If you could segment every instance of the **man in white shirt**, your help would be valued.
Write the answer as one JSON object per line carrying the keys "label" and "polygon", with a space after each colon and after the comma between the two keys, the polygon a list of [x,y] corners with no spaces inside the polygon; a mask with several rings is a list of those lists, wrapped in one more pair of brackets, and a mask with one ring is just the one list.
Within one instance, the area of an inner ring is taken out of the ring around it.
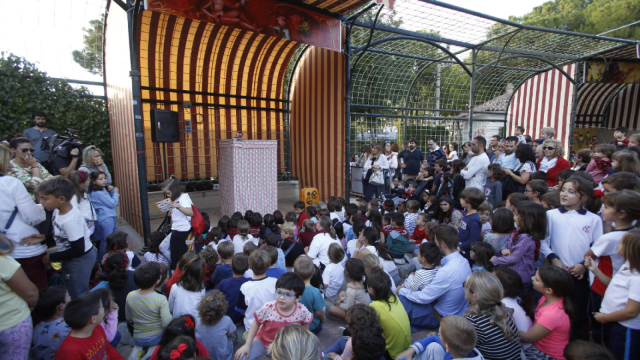
{"label": "man in white shirt", "polygon": [[487,175],[487,168],[491,162],[485,152],[486,144],[486,139],[481,136],[476,136],[472,142],[472,148],[473,156],[468,163],[466,168],[461,171],[461,174],[466,181],[466,188],[475,187],[484,192]]}
{"label": "man in white shirt", "polygon": [[504,146],[505,152],[498,158],[497,163],[501,165],[503,169],[508,169],[513,170],[519,165],[519,161],[516,159],[515,154],[516,145],[518,141],[518,138],[514,136],[506,137]]}

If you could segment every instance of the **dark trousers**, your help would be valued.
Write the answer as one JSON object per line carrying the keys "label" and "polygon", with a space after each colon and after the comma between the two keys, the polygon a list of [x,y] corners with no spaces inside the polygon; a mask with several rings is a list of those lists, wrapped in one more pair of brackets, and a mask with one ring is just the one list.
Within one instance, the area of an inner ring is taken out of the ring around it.
{"label": "dark trousers", "polygon": [[40,291],[48,286],[47,281],[47,269],[42,260],[46,254],[46,252],[39,255],[33,257],[16,259],[15,260],[21,264],[21,266],[29,279]]}
{"label": "dark trousers", "polygon": [[574,282],[574,292],[572,298],[575,309],[575,316],[571,323],[571,330],[570,337],[571,341],[579,339],[588,341],[589,319],[589,299],[590,295],[589,278],[588,276],[584,276],[582,280],[578,280],[576,277],[572,277]]}
{"label": "dark trousers", "polygon": [[369,201],[373,198],[374,194],[376,198],[380,198],[380,188],[383,188],[383,186],[378,187],[378,186],[371,185],[368,180],[363,180],[364,190],[364,199],[367,203]]}
{"label": "dark trousers", "polygon": [[191,231],[175,231],[175,230],[171,232],[170,246],[171,258],[171,269],[175,270],[180,259],[188,250],[188,245],[185,243]]}
{"label": "dark trousers", "polygon": [[609,332],[604,330],[604,324],[597,322],[593,314],[595,312],[599,312],[603,297],[598,294],[592,290],[590,290],[590,294],[589,315],[591,326],[591,332],[594,342],[600,344],[604,344],[608,343]]}
{"label": "dark trousers", "polygon": [[636,330],[628,328],[616,322],[617,323],[611,323],[611,332],[608,345],[607,346],[614,354],[618,360],[625,360],[640,359],[640,330]]}

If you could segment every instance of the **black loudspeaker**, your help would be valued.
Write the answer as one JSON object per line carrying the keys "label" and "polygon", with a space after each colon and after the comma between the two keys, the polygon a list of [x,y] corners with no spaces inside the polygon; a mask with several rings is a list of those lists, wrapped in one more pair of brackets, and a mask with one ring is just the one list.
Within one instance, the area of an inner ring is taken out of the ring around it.
{"label": "black loudspeaker", "polygon": [[160,109],[151,109],[151,128],[152,142],[169,143],[174,143],[179,142],[179,116],[178,112]]}

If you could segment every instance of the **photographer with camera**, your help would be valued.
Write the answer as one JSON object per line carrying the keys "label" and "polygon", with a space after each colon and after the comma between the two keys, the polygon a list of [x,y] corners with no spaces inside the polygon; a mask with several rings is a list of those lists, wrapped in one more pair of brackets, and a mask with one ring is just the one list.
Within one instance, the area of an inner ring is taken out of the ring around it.
{"label": "photographer with camera", "polygon": [[100,171],[104,172],[108,180],[108,184],[112,184],[112,178],[105,163],[104,162],[102,156],[102,152],[99,148],[93,145],[87,147],[83,150],[82,157],[82,164],[79,169],[85,171],[89,174],[95,171]]}
{"label": "photographer with camera", "polygon": [[56,132],[46,127],[47,118],[45,112],[37,111],[32,114],[32,120],[34,123],[34,127],[27,129],[23,131],[23,136],[32,141],[34,151],[32,156],[39,161],[41,165],[47,169],[49,173],[53,173],[53,165],[49,160],[51,153],[51,149],[48,147],[43,147],[43,140],[46,138],[50,138],[56,135]]}
{"label": "photographer with camera", "polygon": [[84,146],[84,142],[79,139],[76,135],[76,130],[68,128],[64,136],[57,134],[49,138],[44,138],[45,146],[51,149],[52,154],[49,157],[49,161],[52,161],[53,165],[54,175],[61,175],[66,178],[71,171],[79,169],[81,162],[77,161],[80,156],[80,149]]}

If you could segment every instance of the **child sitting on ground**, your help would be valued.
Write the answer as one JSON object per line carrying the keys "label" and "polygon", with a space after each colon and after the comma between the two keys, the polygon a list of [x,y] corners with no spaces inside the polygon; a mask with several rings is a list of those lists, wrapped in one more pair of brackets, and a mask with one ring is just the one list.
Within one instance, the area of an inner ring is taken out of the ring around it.
{"label": "child sitting on ground", "polygon": [[33,311],[35,315],[44,320],[33,328],[33,337],[31,351],[31,359],[38,360],[53,360],[61,344],[71,331],[71,327],[67,325],[63,317],[66,305],[71,300],[69,294],[64,286],[52,286],[40,290],[37,304]]}
{"label": "child sitting on ground", "polygon": [[100,296],[94,293],[90,293],[72,300],[66,304],[64,311],[64,321],[72,330],[64,340],[60,346],[56,354],[56,358],[63,359],[79,359],[88,358],[86,350],[91,349],[92,358],[116,360],[125,359],[117,351],[107,340],[103,327],[98,325],[102,322],[104,315],[104,309]]}
{"label": "child sitting on ground", "polygon": [[416,226],[416,220],[420,206],[419,202],[416,200],[410,200],[406,202],[407,214],[404,214],[404,223],[396,225],[397,226],[403,225],[407,231],[409,235],[408,237],[412,236],[414,230]]}
{"label": "child sitting on ground", "polygon": [[[408,249],[410,234],[403,224],[406,224],[405,216],[399,212],[392,215],[392,223],[393,229],[385,230],[385,240],[384,244],[393,255],[395,263],[399,265],[405,264],[405,254]],[[415,227],[415,219],[414,221],[414,229]]]}
{"label": "child sitting on ground", "polygon": [[277,260],[275,264],[275,268],[286,272],[285,257],[283,250],[280,247],[279,240],[280,240],[279,236],[275,233],[271,233],[266,236],[265,244],[269,247],[271,247],[275,249],[278,255]]}
{"label": "child sitting on ground", "polygon": [[134,330],[133,335],[134,341],[136,346],[147,347],[158,345],[165,329],[172,319],[172,316],[169,310],[168,302],[166,297],[155,292],[155,287],[159,284],[161,275],[159,265],[154,262],[147,262],[138,267],[134,272],[133,276],[135,283],[140,289],[131,292],[127,295],[125,309],[126,318],[129,323],[133,323]]}
{"label": "child sitting on ground", "polygon": [[231,242],[225,241],[218,244],[218,253],[221,263],[216,268],[211,277],[211,286],[216,287],[218,283],[225,279],[230,278],[233,274],[231,267],[232,261],[233,256],[234,258],[234,244]]}
{"label": "child sitting on ground", "polygon": [[204,296],[198,305],[198,310],[200,322],[196,325],[196,338],[204,344],[209,352],[209,356],[213,359],[220,360],[227,360],[231,358],[233,351],[233,344],[235,340],[235,335],[236,327],[229,316],[225,315],[228,307],[228,303],[223,293],[217,290],[213,290]]}
{"label": "child sitting on ground", "polygon": [[246,354],[248,360],[255,360],[266,354],[269,346],[273,341],[278,331],[287,325],[294,324],[302,324],[307,330],[313,319],[312,313],[307,310],[304,305],[298,303],[304,291],[305,287],[304,282],[300,276],[294,273],[286,273],[280,277],[275,285],[276,300],[267,302],[259,310],[255,311],[255,319],[249,329],[246,342],[236,353],[236,359],[243,359]]}
{"label": "child sitting on ground", "polygon": [[160,279],[158,283],[154,289],[156,293],[162,295],[168,300],[168,295],[165,294],[164,289],[165,291],[167,285],[166,284],[170,277],[170,271],[168,266],[164,264],[158,264],[161,276],[160,274]]}
{"label": "child sitting on ground", "polygon": [[424,213],[420,213],[416,220],[416,227],[409,241],[407,252],[412,252],[415,256],[419,256],[419,249],[421,244],[429,240],[427,233],[426,225],[431,219],[428,214]]}
{"label": "child sitting on ground", "polygon": [[109,253],[115,251],[121,251],[127,255],[129,266],[128,264],[127,270],[132,271],[141,264],[140,260],[131,249],[131,245],[127,242],[128,234],[122,231],[116,231],[109,235],[106,240],[107,242],[107,246],[106,248],[107,252],[104,256],[102,260],[103,267],[106,259]]}
{"label": "child sitting on ground", "polygon": [[341,263],[345,256],[345,253],[340,244],[336,243],[332,243],[327,250],[327,255],[330,261],[322,273],[322,277],[324,285],[324,294],[327,299],[331,301],[337,296],[344,280],[344,269]]}
{"label": "child sitting on ground", "polygon": [[[169,304],[169,308],[175,319],[181,315],[190,314],[196,308],[202,298],[205,294],[204,282],[205,262],[200,256],[195,256],[188,261],[185,265],[178,281],[172,289],[168,300]],[[198,318],[196,313],[194,317]]]}
{"label": "child sitting on ground", "polygon": [[212,276],[216,269],[219,261],[219,256],[216,250],[208,246],[204,246],[204,247],[199,254],[205,262],[205,271],[204,284],[206,290],[212,290],[214,287],[211,281]]}
{"label": "child sitting on ground", "polygon": [[240,289],[243,284],[251,279],[244,277],[244,273],[248,268],[248,261],[249,257],[244,253],[233,255],[231,266],[234,275],[232,277],[219,282],[215,289],[221,291],[225,296],[228,303],[228,307],[225,314],[230,317],[234,324],[242,323],[244,316],[236,310],[236,305]]}
{"label": "child sitting on ground", "polygon": [[475,261],[471,268],[472,272],[481,271],[492,271],[493,267],[491,260],[494,255],[494,250],[491,244],[480,241],[471,244],[470,258]]}
{"label": "child sitting on ground", "polygon": [[307,219],[303,221],[303,225],[302,226],[304,231],[299,232],[298,235],[304,246],[305,247],[309,247],[315,235],[318,235],[315,231],[315,224],[312,220],[308,219]]}
{"label": "child sitting on ground", "polygon": [[269,267],[266,272],[267,277],[279,278],[282,274],[286,273],[286,270],[283,270],[275,267],[278,260],[278,253],[275,247],[270,246],[266,246],[262,249],[265,251],[269,254],[271,262]]}
{"label": "child sitting on ground", "polygon": [[418,257],[417,258],[422,268],[417,270],[409,275],[403,284],[396,289],[397,294],[401,288],[406,288],[412,291],[418,291],[429,285],[431,283],[437,272],[442,256],[438,248],[435,243],[425,242],[420,245]]}
{"label": "child sitting on ground", "polygon": [[164,264],[170,267],[170,261],[161,253],[160,249],[160,245],[166,236],[161,231],[155,231],[150,234],[148,242],[149,244],[149,250],[144,254],[144,258],[145,262],[156,262]]}
{"label": "child sitting on ground", "polygon": [[254,321],[254,313],[259,310],[263,304],[276,300],[275,294],[277,278],[267,277],[266,272],[271,262],[271,258],[267,252],[263,250],[258,250],[251,253],[249,257],[249,267],[253,274],[252,281],[248,281],[241,285],[236,306],[236,310],[240,313],[244,313],[244,323],[245,329],[250,329]]}
{"label": "child sitting on ground", "polygon": [[[158,345],[154,350],[149,360],[156,360],[161,359],[159,354],[169,354],[178,348],[174,346],[173,347],[174,341],[178,341],[182,344],[189,342],[189,350],[193,355],[194,341],[196,350],[194,355],[199,357],[208,358],[210,354],[208,350],[203,343],[196,339],[195,331],[196,327],[196,320],[194,316],[190,315],[183,315],[172,320],[166,328]],[[183,355],[187,355],[187,349],[183,349]],[[163,359],[171,359],[165,356]],[[179,356],[177,359],[183,360]]]}
{"label": "child sitting on ground", "polygon": [[238,234],[234,236],[232,242],[234,246],[234,254],[242,252],[244,245],[248,242],[253,242],[257,247],[258,243],[258,239],[253,237],[249,232],[250,228],[249,222],[245,220],[238,221],[238,226],[237,228]]}
{"label": "child sitting on ground", "polygon": [[541,180],[531,180],[526,185],[525,193],[533,203],[541,204],[541,197],[548,192],[549,188],[546,182]]}
{"label": "child sitting on ground", "polygon": [[345,263],[345,274],[349,280],[346,292],[341,292],[338,299],[329,309],[330,314],[340,318],[345,319],[348,309],[358,304],[368,305],[372,302],[364,286],[363,281],[365,274],[365,267],[363,261],[359,259],[351,258]]}
{"label": "child sitting on ground", "polygon": [[305,288],[299,303],[305,306],[313,315],[313,320],[309,326],[309,330],[316,335],[322,330],[323,324],[326,320],[324,310],[326,306],[326,303],[319,289],[311,285],[311,279],[315,272],[315,266],[310,258],[301,255],[294,263],[294,272],[299,275],[300,275],[304,282]]}
{"label": "child sitting on ground", "polygon": [[493,212],[493,207],[491,203],[485,200],[478,208],[478,214],[480,218],[482,226],[481,230],[483,235],[491,231],[491,224],[490,220]]}
{"label": "child sitting on ground", "polygon": [[454,315],[449,315],[444,317],[440,320],[439,335],[433,335],[416,342],[407,350],[398,355],[397,358],[402,359],[410,359],[415,355],[421,355],[416,359],[443,360],[447,359],[476,360],[480,360],[484,359],[482,355],[475,347],[477,343],[477,336],[475,328],[470,321],[462,317]]}

